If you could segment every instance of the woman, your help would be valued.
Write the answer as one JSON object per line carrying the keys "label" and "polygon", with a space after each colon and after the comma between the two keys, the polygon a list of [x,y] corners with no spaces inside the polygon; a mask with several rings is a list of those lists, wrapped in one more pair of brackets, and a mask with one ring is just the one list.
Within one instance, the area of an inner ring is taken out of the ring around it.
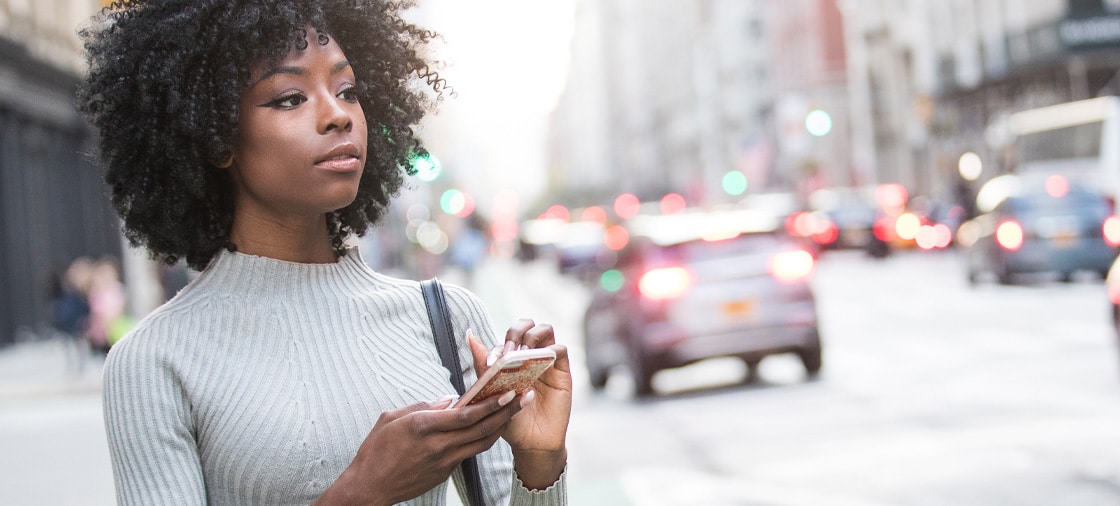
{"label": "woman", "polygon": [[[422,85],[438,98],[444,84],[420,53],[433,35],[400,19],[408,3],[384,1],[150,0],[111,6],[84,35],[91,69],[79,92],[80,106],[100,132],[100,152],[112,198],[130,240],[169,264],[183,258],[201,274],[112,348],[106,363],[104,386],[105,415],[119,501],[126,504],[443,504],[447,479],[462,459],[478,453],[487,504],[566,504],[566,432],[571,406],[571,380],[565,347],[556,344],[552,327],[522,319],[508,328],[502,349],[548,346],[557,351],[557,363],[519,400],[510,393],[470,407],[445,409],[454,390],[438,357],[417,283],[374,273],[345,242],[380,218],[401,185],[409,157],[421,149],[412,129],[433,102]],[[461,287],[449,286],[447,295],[455,329],[473,329],[481,335],[458,343],[468,385],[485,368],[488,350],[499,344],[480,299]]]}

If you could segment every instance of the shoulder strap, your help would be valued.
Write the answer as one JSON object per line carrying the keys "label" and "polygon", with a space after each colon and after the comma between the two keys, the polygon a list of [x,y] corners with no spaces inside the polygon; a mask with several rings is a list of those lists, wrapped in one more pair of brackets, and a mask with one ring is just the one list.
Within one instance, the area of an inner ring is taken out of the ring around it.
{"label": "shoulder strap", "polygon": [[451,380],[458,394],[462,395],[465,391],[465,387],[461,373],[462,369],[454,341],[454,331],[441,282],[436,277],[421,282],[421,287],[435,342],[441,361],[451,374]]}
{"label": "shoulder strap", "polygon": [[[444,367],[449,370],[452,383],[461,396],[465,390],[460,362],[454,341],[453,327],[441,282],[436,278],[431,278],[420,283],[425,304],[431,325],[436,346]],[[462,472],[466,486],[466,495],[470,506],[484,506],[480,476],[476,458],[472,456],[461,462]]]}

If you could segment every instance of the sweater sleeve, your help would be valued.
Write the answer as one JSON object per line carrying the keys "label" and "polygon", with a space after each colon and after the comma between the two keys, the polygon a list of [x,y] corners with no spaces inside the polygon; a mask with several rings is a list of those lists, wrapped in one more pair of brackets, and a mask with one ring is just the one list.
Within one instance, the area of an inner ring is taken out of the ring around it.
{"label": "sweater sleeve", "polygon": [[[512,449],[504,439],[499,439],[490,449],[477,455],[483,489],[487,504],[508,504],[512,506],[561,506],[567,504],[566,469],[553,485],[543,490],[537,491],[528,490],[514,472]],[[466,329],[470,328],[489,349],[504,341],[504,334],[498,335],[488,312],[479,298],[468,290],[452,285],[447,288],[449,304],[456,333],[464,381],[469,387],[477,378],[472,355],[465,339]],[[453,479],[466,505],[464,482],[460,468],[453,473]]]}
{"label": "sweater sleeve", "polygon": [[145,342],[144,336],[131,335],[112,348],[105,364],[103,382],[104,417],[118,501],[122,505],[154,505],[158,504],[203,505],[207,502],[205,485],[190,415],[189,405],[170,365],[160,359],[153,343]]}

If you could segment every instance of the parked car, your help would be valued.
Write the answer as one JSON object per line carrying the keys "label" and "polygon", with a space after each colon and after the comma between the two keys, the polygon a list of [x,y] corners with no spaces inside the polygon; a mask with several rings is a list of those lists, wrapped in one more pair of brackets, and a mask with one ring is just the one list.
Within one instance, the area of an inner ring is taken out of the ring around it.
{"label": "parked car", "polygon": [[643,216],[629,221],[631,243],[619,253],[615,267],[605,273],[594,293],[584,318],[586,361],[592,387],[604,388],[616,366],[627,366],[639,396],[653,393],[652,378],[656,372],[716,357],[738,357],[744,361],[753,375],[763,357],[781,353],[796,353],[810,377],[822,368],[822,352],[815,301],[809,282],[815,263],[814,257],[784,233],[780,217],[749,210],[690,212],[668,216]]}
{"label": "parked car", "polygon": [[977,206],[983,214],[961,225],[958,235],[960,244],[967,248],[967,272],[970,283],[976,283],[983,274],[992,273],[1001,285],[1012,283],[1017,275],[1032,273],[1056,273],[1061,280],[1070,281],[1075,272],[1088,271],[1105,276],[1117,253],[1117,247],[1120,243],[1120,223],[1113,213],[1111,203],[1102,195],[1075,184],[1060,175],[1027,178],[1006,174],[993,179],[980,188],[977,198]]}

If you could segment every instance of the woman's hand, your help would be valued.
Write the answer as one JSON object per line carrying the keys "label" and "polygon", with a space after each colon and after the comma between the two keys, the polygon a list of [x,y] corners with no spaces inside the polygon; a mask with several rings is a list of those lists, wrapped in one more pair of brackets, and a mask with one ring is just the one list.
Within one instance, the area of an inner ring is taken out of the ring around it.
{"label": "woman's hand", "polygon": [[[503,352],[523,347],[530,348],[548,347],[556,352],[557,358],[553,366],[544,372],[529,391],[520,398],[521,413],[513,419],[502,436],[511,445],[515,459],[515,469],[522,482],[531,489],[543,489],[553,484],[563,471],[566,460],[566,449],[565,440],[571,411],[572,395],[572,380],[566,346],[556,344],[553,328],[547,324],[537,324],[530,320],[522,319],[514,323],[507,332]],[[474,359],[476,370],[480,376],[487,368],[488,349],[475,337],[469,336],[469,342]]]}
{"label": "woman's hand", "polygon": [[445,411],[451,400],[419,403],[383,413],[358,450],[356,457],[339,478],[314,504],[352,504],[389,505],[415,498],[447,480],[453,470],[464,459],[489,449],[506,429],[513,415],[520,410],[520,404],[513,401],[515,396],[510,392],[470,406]]}

